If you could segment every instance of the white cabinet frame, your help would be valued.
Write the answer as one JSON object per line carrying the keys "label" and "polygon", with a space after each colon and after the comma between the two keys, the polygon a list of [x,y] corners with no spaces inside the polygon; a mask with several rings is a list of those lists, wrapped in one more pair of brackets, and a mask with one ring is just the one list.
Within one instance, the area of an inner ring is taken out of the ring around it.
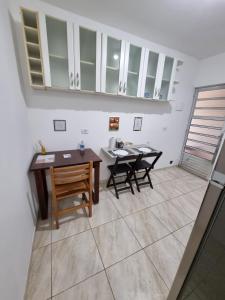
{"label": "white cabinet frame", "polygon": [[[124,67],[123,84],[122,95],[126,95],[127,87],[128,70],[129,64],[130,45],[135,45],[129,42],[126,42],[125,52]],[[137,91],[137,97],[140,97],[141,93],[142,78],[143,74],[143,69],[145,54],[145,48],[141,47],[139,48],[143,49],[141,50],[141,54],[139,70],[138,84]],[[136,46],[138,47],[140,46]]]}
{"label": "white cabinet frame", "polygon": [[75,89],[77,90],[81,90],[81,84],[80,57],[80,28],[84,28],[88,30],[93,31],[96,33],[96,76],[95,91],[92,92],[100,92],[100,86],[101,58],[101,34],[99,31],[93,30],[87,27],[83,26],[79,24],[74,24],[74,31],[73,35],[74,43],[74,58],[75,56],[74,65],[74,72],[75,76],[74,77],[74,81]]}
{"label": "white cabinet frame", "polygon": [[106,75],[107,55],[107,43],[108,37],[121,41],[120,63],[119,72],[118,89],[117,94],[119,95],[123,95],[123,86],[124,68],[125,52],[126,44],[124,40],[119,40],[119,39],[112,36],[111,35],[109,36],[105,34],[102,34],[102,55],[101,74],[101,92],[103,93],[107,93],[106,90]]}

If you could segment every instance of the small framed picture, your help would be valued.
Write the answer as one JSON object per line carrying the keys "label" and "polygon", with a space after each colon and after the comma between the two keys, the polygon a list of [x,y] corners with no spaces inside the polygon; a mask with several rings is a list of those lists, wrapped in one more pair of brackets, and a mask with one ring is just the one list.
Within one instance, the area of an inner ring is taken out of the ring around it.
{"label": "small framed picture", "polygon": [[66,120],[53,120],[54,126],[54,131],[66,131]]}
{"label": "small framed picture", "polygon": [[119,117],[109,117],[109,130],[112,131],[118,131],[119,129]]}
{"label": "small framed picture", "polygon": [[142,127],[142,119],[144,118],[140,117],[136,117],[135,116],[134,121],[133,131],[141,131]]}

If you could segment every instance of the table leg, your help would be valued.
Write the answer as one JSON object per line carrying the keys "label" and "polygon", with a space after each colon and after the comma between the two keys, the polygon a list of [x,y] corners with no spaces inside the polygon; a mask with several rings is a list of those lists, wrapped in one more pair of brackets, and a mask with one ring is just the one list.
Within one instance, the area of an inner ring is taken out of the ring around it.
{"label": "table leg", "polygon": [[47,219],[48,217],[48,195],[46,177],[45,170],[35,170],[34,173],[36,185],[37,192],[39,204],[39,207],[41,219]]}
{"label": "table leg", "polygon": [[100,170],[100,163],[98,162],[94,164],[94,188],[93,199],[93,203],[96,204],[99,202],[99,186]]}

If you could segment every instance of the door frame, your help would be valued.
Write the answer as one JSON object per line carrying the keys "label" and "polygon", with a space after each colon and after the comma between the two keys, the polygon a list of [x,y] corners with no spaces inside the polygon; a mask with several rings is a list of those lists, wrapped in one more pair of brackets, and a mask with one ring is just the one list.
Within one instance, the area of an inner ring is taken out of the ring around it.
{"label": "door frame", "polygon": [[[183,157],[184,157],[184,150],[186,145],[187,139],[188,136],[191,123],[197,100],[197,96],[200,91],[206,91],[224,88],[225,90],[225,83],[221,83],[223,84],[210,85],[197,87],[193,88],[195,89],[194,92],[192,105],[189,116],[188,123],[186,128],[184,140],[181,152],[179,163],[179,165],[181,165]],[[212,167],[214,164],[219,150],[221,145],[221,141],[223,140],[224,133],[222,133],[216,150],[212,161]],[[225,120],[224,122],[224,129],[225,127]]]}

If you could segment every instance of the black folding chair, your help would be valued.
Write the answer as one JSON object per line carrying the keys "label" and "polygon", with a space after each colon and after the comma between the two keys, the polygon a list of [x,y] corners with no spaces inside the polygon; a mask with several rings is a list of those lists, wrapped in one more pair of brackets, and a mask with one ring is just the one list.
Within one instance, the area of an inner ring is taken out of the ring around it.
{"label": "black folding chair", "polygon": [[[144,154],[140,154],[136,160],[137,161],[131,162],[129,164],[132,170],[131,172],[131,176],[134,176],[134,180],[136,184],[138,192],[140,192],[140,186],[144,185],[149,184],[152,189],[153,189],[153,187],[151,179],[149,174],[150,172],[154,167],[156,163],[162,154],[162,152],[157,152],[147,157],[155,157],[155,158],[152,163],[147,162],[149,161],[143,160]],[[138,172],[141,172],[139,171],[144,171],[144,175],[141,177],[137,177]],[[145,181],[146,177],[148,178],[148,181]]]}
{"label": "black folding chair", "polygon": [[[133,189],[131,180],[132,174],[132,170],[130,166],[126,163],[119,163],[122,161],[127,160],[127,157],[121,157],[117,156],[116,160],[114,165],[109,165],[108,168],[110,172],[110,176],[107,183],[107,187],[109,187],[113,186],[115,190],[115,193],[118,200],[119,198],[119,194],[117,194],[121,191],[127,190],[127,189],[131,190],[132,194],[134,194],[134,190]],[[125,180],[116,182],[116,178],[123,177],[123,175],[121,174],[125,174]],[[123,184],[125,184],[125,186],[118,188],[117,186]],[[128,183],[128,186],[126,186],[126,183]]]}

